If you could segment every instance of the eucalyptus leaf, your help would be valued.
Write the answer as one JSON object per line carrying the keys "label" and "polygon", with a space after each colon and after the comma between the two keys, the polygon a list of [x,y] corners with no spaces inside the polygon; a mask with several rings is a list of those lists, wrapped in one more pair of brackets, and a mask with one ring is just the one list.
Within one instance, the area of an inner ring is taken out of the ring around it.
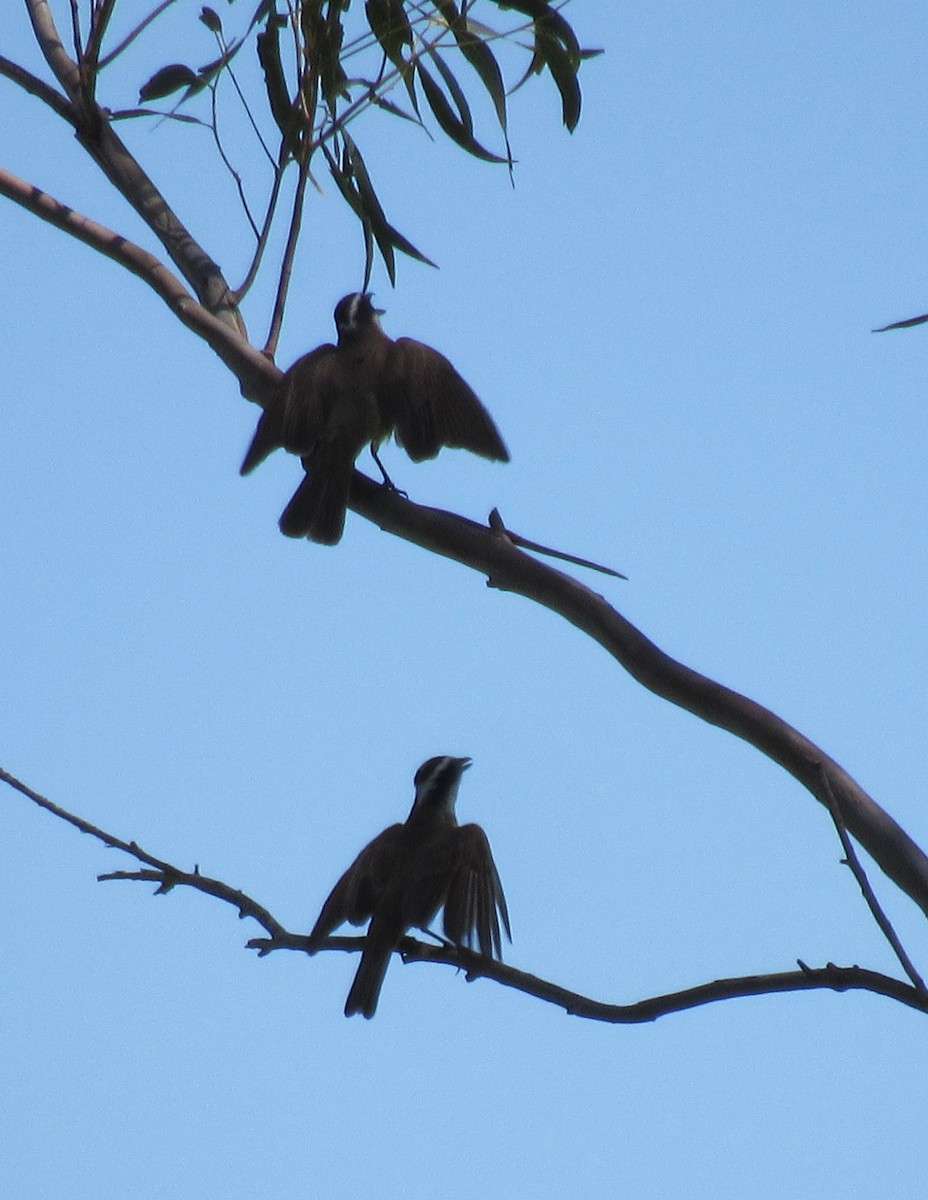
{"label": "eucalyptus leaf", "polygon": [[476,141],[453,111],[451,106],[438,84],[419,59],[416,64],[416,70],[426,99],[440,127],[453,141],[474,156],[487,161],[501,163],[508,163],[508,159],[493,154]]}
{"label": "eucalyptus leaf", "polygon": [[140,103],[161,99],[186,87],[191,94],[205,85],[199,74],[187,65],[176,63],[160,68],[139,90],[139,99]]}

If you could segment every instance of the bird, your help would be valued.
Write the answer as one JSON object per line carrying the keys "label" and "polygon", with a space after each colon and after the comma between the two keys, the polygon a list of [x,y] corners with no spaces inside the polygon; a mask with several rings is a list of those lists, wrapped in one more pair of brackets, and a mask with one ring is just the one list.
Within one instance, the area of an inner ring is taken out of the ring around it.
{"label": "bird", "polygon": [[333,930],[346,921],[358,926],[369,920],[363,951],[344,1009],[346,1017],[359,1013],[369,1020],[374,1015],[391,954],[411,927],[426,930],[442,907],[445,938],[458,945],[476,947],[486,956],[502,959],[500,922],[511,942],[510,921],[504,893],[485,832],[478,824],[457,824],[455,803],[462,775],[472,764],[471,758],[442,755],[427,759],[414,774],[414,802],[405,823],[388,826],[362,850],[332,889],[307,940],[310,953],[319,949]]}
{"label": "bird", "polygon": [[369,445],[387,484],[392,486],[377,454],[377,447],[392,434],[414,462],[435,457],[443,446],[467,449],[487,459],[506,462],[510,456],[494,422],[478,397],[443,354],[411,338],[390,339],[378,321],[385,310],[374,308],[370,292],[354,292],[340,299],[333,312],[339,342],[323,344],[298,359],[286,372],[260,419],[239,471],[244,476],[280,446],[301,456],[306,476],[282,514],[278,525],[285,535],[334,546],[342,536],[354,462],[365,445]]}

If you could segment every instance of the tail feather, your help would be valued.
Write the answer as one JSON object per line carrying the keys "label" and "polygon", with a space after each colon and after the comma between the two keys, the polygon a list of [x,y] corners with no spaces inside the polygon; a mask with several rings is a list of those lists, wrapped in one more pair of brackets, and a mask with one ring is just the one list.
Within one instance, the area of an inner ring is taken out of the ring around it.
{"label": "tail feather", "polygon": [[346,1017],[359,1013],[369,1020],[375,1014],[381,989],[392,952],[392,946],[382,947],[366,947],[362,954],[362,958],[347,998],[344,1011]]}
{"label": "tail feather", "polygon": [[279,526],[282,533],[289,537],[298,538],[306,537],[319,544],[334,545],[339,541],[343,533],[353,467],[353,461],[346,464],[317,463],[310,466],[307,474],[280,517]]}

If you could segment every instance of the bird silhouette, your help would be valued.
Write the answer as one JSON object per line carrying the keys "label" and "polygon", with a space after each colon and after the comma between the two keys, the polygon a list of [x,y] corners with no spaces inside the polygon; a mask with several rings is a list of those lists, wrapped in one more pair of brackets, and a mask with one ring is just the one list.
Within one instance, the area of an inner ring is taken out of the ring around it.
{"label": "bird silhouette", "polygon": [[360,853],[333,888],[309,936],[310,949],[317,950],[336,927],[346,921],[358,926],[369,920],[364,949],[344,1010],[347,1017],[359,1012],[367,1019],[374,1015],[391,954],[410,928],[426,929],[443,906],[443,929],[448,940],[458,945],[477,946],[483,955],[502,958],[500,923],[511,941],[508,908],[486,835],[477,824],[457,825],[455,802],[462,774],[472,763],[468,757],[437,756],[425,761],[415,774],[415,799],[405,823],[392,825],[377,836]]}
{"label": "bird silhouette", "polygon": [[467,449],[490,460],[509,461],[509,453],[489,413],[449,360],[433,348],[409,338],[391,339],[379,325],[380,310],[373,308],[370,293],[352,293],[340,300],[334,313],[339,344],[325,343],[298,359],[286,372],[260,420],[240,470],[245,476],[279,446],[301,456],[306,475],[279,520],[281,531],[290,537],[306,537],[323,544],[336,544],[342,536],[355,459],[368,444],[388,484],[376,448],[392,434],[414,462],[435,457],[443,446]]}

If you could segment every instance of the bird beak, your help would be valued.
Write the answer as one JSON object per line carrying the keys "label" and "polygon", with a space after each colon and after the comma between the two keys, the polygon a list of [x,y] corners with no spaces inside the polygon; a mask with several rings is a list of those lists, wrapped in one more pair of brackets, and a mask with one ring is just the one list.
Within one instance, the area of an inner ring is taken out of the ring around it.
{"label": "bird beak", "polygon": [[462,772],[467,769],[472,765],[473,760],[468,757],[462,757],[457,760],[461,765]]}
{"label": "bird beak", "polygon": [[[385,315],[386,310],[377,308],[372,306],[372,310],[376,316]],[[374,293],[365,293],[364,295],[370,300],[372,300]]]}

